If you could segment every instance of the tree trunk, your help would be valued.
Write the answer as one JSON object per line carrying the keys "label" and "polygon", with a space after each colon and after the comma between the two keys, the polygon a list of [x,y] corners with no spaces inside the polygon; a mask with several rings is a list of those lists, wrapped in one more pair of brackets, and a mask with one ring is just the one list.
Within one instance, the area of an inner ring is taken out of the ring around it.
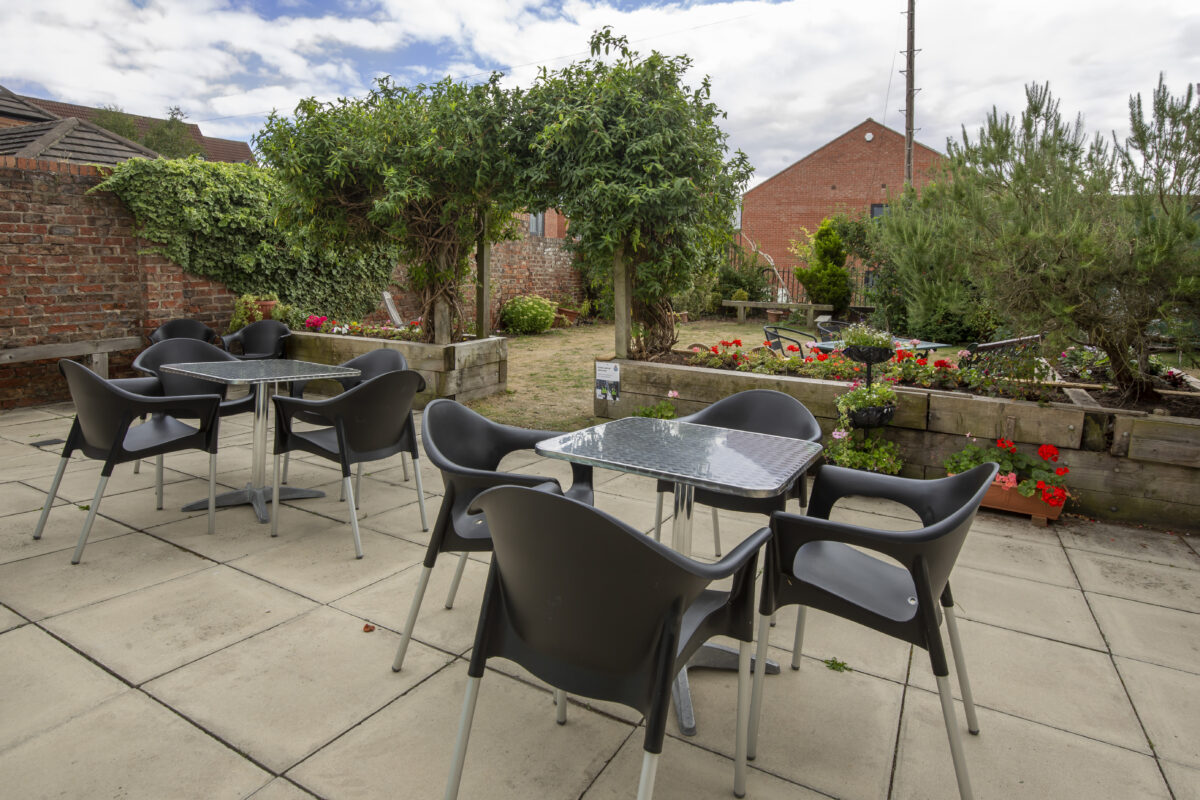
{"label": "tree trunk", "polygon": [[614,305],[615,335],[615,355],[619,358],[629,358],[630,346],[632,338],[632,268],[623,257],[623,248],[618,246],[613,257]]}
{"label": "tree trunk", "polygon": [[1123,345],[1105,342],[1100,345],[1107,355],[1114,386],[1127,400],[1153,400],[1159,397],[1149,377],[1129,357],[1128,348]]}

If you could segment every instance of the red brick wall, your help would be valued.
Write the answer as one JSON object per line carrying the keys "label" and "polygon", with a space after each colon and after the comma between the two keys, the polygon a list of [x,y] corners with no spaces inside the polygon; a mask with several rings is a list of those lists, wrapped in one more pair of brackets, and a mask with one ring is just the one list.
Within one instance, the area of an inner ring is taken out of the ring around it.
{"label": "red brick wall", "polygon": [[[903,188],[904,166],[904,138],[901,134],[869,119],[746,193],[742,216],[742,231],[764,252],[771,256],[780,272],[789,275],[799,261],[788,250],[789,241],[802,238],[802,227],[813,233],[824,218],[844,211],[853,216],[867,214],[872,203],[886,203],[890,194],[898,194]],[[929,171],[943,156],[924,145],[914,144],[914,183],[919,187],[927,183]]]}
{"label": "red brick wall", "polygon": [[[135,237],[133,217],[114,195],[104,192],[86,194],[101,179],[95,167],[60,162],[0,157],[0,336],[4,348],[146,335],[165,320],[184,316],[200,319],[221,332],[231,316],[233,295],[220,284],[188,274],[164,258],[139,252],[148,245]],[[56,368],[56,360],[0,366],[0,409],[67,399],[66,387]],[[136,350],[110,354],[110,376],[126,374]]]}

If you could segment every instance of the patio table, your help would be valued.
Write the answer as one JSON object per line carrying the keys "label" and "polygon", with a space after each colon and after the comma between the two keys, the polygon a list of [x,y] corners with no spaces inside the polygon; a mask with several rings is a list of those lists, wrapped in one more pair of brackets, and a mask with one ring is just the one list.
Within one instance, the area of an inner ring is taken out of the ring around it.
{"label": "patio table", "polygon": [[[788,490],[822,452],[820,444],[809,441],[685,422],[639,417],[628,417],[541,441],[535,445],[535,451],[541,455],[673,482],[675,489],[671,547],[690,557],[695,488],[700,488],[748,497],[774,497]],[[690,737],[697,731],[685,666],[677,678],[672,691],[681,730]],[[716,645],[705,645],[688,664],[693,667],[737,669],[737,651]]]}
{"label": "patio table", "polygon": [[[222,493],[215,498],[217,507],[252,505],[260,523],[269,522],[266,504],[272,500],[272,486],[266,482],[266,446],[269,400],[279,383],[297,380],[333,379],[359,377],[359,369],[283,359],[261,360],[184,363],[162,365],[162,371],[230,385],[258,385],[254,412],[252,478],[245,488]],[[322,497],[324,492],[316,490],[280,487],[280,500]],[[191,511],[207,508],[207,500],[186,504],[182,510]]]}
{"label": "patio table", "polygon": [[[922,353],[923,357],[931,350],[950,346],[950,344],[919,340],[913,345],[913,338],[893,338],[893,346]],[[821,341],[809,343],[808,347],[826,352],[843,349],[843,343],[839,340]]]}

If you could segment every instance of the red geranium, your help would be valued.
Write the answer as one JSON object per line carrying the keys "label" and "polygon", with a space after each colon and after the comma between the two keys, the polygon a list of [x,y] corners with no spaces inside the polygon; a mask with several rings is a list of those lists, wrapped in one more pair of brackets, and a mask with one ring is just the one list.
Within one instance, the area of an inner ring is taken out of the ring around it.
{"label": "red geranium", "polygon": [[1054,445],[1048,444],[1043,444],[1038,449],[1038,455],[1044,460],[1052,462],[1058,462],[1059,453],[1058,449]]}

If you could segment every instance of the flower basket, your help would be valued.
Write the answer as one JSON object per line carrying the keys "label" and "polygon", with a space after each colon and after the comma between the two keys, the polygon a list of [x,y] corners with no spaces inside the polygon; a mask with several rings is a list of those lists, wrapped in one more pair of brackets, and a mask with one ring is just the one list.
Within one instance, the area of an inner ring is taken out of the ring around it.
{"label": "flower basket", "polygon": [[1049,521],[1058,519],[1064,506],[1051,506],[1037,496],[1026,497],[1014,489],[1006,488],[994,481],[987,491],[982,502],[982,507],[1011,512],[1030,516],[1033,524],[1040,526],[1047,526]]}
{"label": "flower basket", "polygon": [[880,406],[873,406],[849,410],[847,414],[851,425],[856,428],[874,428],[886,425],[893,419],[896,409],[896,404]]}
{"label": "flower basket", "polygon": [[858,345],[846,346],[843,351],[844,355],[854,361],[867,364],[876,364],[885,362],[891,359],[895,354],[891,348]]}

